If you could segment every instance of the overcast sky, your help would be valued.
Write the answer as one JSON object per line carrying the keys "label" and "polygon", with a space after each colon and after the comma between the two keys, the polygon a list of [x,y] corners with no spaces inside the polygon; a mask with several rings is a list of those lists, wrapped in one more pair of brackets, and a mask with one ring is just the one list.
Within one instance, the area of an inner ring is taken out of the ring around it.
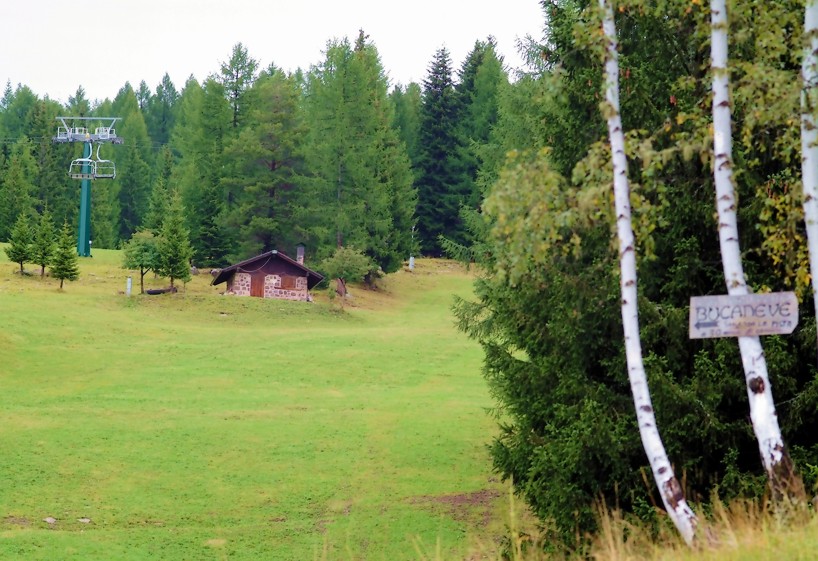
{"label": "overcast sky", "polygon": [[136,87],[144,79],[153,92],[166,71],[179,91],[191,73],[200,81],[219,70],[220,63],[229,59],[233,45],[241,41],[263,68],[272,63],[285,70],[306,69],[321,61],[328,39],[348,37],[352,42],[362,28],[377,48],[391,83],[421,82],[436,51],[445,46],[451,54],[455,71],[478,39],[494,36],[507,66],[515,69],[522,64],[515,44],[528,34],[540,40],[544,21],[538,0],[417,0],[396,2],[388,0],[85,0],[3,0],[0,9],[0,80],[27,85],[40,97],[47,96],[64,103],[82,84],[89,100],[113,98],[126,81]]}

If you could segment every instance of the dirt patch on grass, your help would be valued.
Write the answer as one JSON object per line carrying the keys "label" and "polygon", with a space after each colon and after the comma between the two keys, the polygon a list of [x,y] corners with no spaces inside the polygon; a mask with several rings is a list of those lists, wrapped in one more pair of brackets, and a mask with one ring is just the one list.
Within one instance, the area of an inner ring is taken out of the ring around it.
{"label": "dirt patch on grass", "polygon": [[498,490],[490,489],[485,489],[472,492],[444,495],[414,497],[409,499],[409,503],[444,514],[459,522],[477,524],[484,526],[491,521],[495,501],[501,494]]}
{"label": "dirt patch on grass", "polygon": [[3,523],[9,525],[27,527],[31,525],[31,521],[27,518],[14,516],[8,516],[3,519]]}

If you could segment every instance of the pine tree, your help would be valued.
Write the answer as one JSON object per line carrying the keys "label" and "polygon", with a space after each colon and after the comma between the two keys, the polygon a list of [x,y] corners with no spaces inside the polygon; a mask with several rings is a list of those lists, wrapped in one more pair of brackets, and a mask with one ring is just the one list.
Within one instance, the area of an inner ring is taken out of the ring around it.
{"label": "pine tree", "polygon": [[28,213],[22,212],[19,216],[12,230],[9,240],[9,246],[5,248],[5,252],[10,261],[20,264],[20,274],[24,274],[24,263],[29,261],[33,258],[32,245],[34,240],[32,231],[29,222]]}
{"label": "pine tree", "polygon": [[41,266],[41,277],[43,277],[45,272],[45,267],[51,264],[53,259],[56,248],[55,237],[55,229],[50,212],[46,209],[39,217],[39,221],[34,236],[32,247],[32,254],[31,258],[33,262]]}
{"label": "pine tree", "polygon": [[51,264],[51,276],[60,280],[60,290],[63,289],[64,280],[74,281],[79,278],[78,256],[72,230],[67,221],[65,221],[61,230]]}
{"label": "pine tree", "polygon": [[190,262],[193,252],[190,243],[188,233],[184,226],[184,209],[179,194],[174,192],[162,228],[162,236],[157,244],[158,260],[158,274],[169,277],[171,289],[174,287],[174,280],[179,279],[186,283],[191,278],[190,271]]}

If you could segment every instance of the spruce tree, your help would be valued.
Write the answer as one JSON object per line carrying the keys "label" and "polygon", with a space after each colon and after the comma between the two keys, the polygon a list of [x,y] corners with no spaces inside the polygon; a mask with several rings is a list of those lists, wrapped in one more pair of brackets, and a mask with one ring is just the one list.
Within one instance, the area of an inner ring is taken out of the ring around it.
{"label": "spruce tree", "polygon": [[151,96],[145,116],[148,131],[152,141],[161,146],[166,145],[169,141],[175,123],[179,97],[178,93],[167,72],[163,77],[161,83],[156,87],[155,94]]}
{"label": "spruce tree", "polygon": [[188,232],[184,226],[184,209],[179,194],[174,192],[162,228],[162,236],[157,245],[159,267],[157,272],[161,275],[169,277],[171,288],[174,288],[174,279],[179,279],[186,283],[191,278],[190,271],[190,262],[193,252],[190,244]]}
{"label": "spruce tree", "polygon": [[450,56],[447,49],[441,48],[436,53],[423,84],[423,92],[421,109],[420,152],[417,169],[418,206],[417,210],[418,232],[422,249],[427,254],[438,255],[442,252],[438,240],[441,235],[458,241],[462,240],[459,212],[465,197],[455,191],[459,178],[456,157],[460,146],[457,131],[458,99],[453,82]]}
{"label": "spruce tree", "polygon": [[24,263],[30,261],[33,256],[32,248],[33,240],[33,233],[30,226],[28,214],[24,212],[20,214],[12,230],[9,240],[9,246],[5,248],[5,252],[10,261],[20,264],[20,274],[24,274]]}
{"label": "spruce tree", "polygon": [[158,169],[153,185],[148,206],[148,211],[143,222],[142,227],[147,230],[158,236],[160,233],[163,220],[168,208],[170,196],[169,188],[173,167],[173,156],[171,150],[168,146],[164,146],[160,151],[157,163]]}
{"label": "spruce tree", "polygon": [[394,111],[393,128],[397,130],[400,138],[406,146],[407,153],[413,166],[417,164],[419,153],[420,117],[421,95],[421,89],[419,84],[413,82],[404,87],[400,86],[394,87],[389,97]]}
{"label": "spruce tree", "polygon": [[140,110],[137,93],[127,84],[119,92],[112,104],[111,111],[123,119],[118,127],[118,134],[126,139],[126,146],[119,148],[113,148],[109,145],[104,146],[116,159],[117,177],[113,182],[117,191],[120,215],[117,226],[117,240],[127,240],[142,224],[147,214],[151,192],[150,171],[154,156],[151,150],[147,128],[143,114]]}
{"label": "spruce tree", "polygon": [[73,157],[74,146],[70,144],[55,144],[51,141],[55,131],[55,117],[64,111],[58,103],[50,100],[42,100],[37,102],[27,118],[29,135],[32,140],[32,155],[36,163],[35,172],[31,179],[33,186],[32,194],[36,211],[40,212],[47,207],[50,211],[56,224],[60,224],[66,220],[73,222],[76,218],[78,203],[78,185],[76,181],[69,178],[66,172],[68,164]]}
{"label": "spruce tree", "polygon": [[0,176],[0,240],[7,240],[11,230],[17,218],[21,213],[29,211],[33,206],[32,194],[34,190],[33,182],[36,169],[36,164],[31,154],[31,144],[27,137],[23,137],[14,144],[7,167]]}
{"label": "spruce tree", "polygon": [[461,197],[468,208],[476,209],[483,194],[478,186],[478,174],[487,145],[490,141],[492,131],[498,119],[499,93],[504,86],[508,84],[508,78],[502,66],[502,61],[496,53],[496,46],[493,38],[489,37],[486,42],[478,41],[460,71],[460,79],[455,89],[458,95],[458,148],[455,156],[459,177],[453,191]]}
{"label": "spruce tree", "polygon": [[37,97],[31,89],[27,86],[18,84],[12,95],[8,87],[3,99],[4,109],[0,114],[0,122],[7,138],[17,139],[30,134],[27,128],[27,117],[38,101]]}
{"label": "spruce tree", "polygon": [[51,265],[51,276],[60,280],[60,290],[63,289],[64,280],[76,281],[79,277],[78,257],[72,230],[66,221],[61,229]]}
{"label": "spruce tree", "polygon": [[34,235],[34,239],[32,245],[32,261],[41,266],[41,277],[43,277],[45,272],[45,267],[51,264],[53,259],[56,248],[55,237],[55,229],[50,212],[46,208],[40,216],[37,228]]}

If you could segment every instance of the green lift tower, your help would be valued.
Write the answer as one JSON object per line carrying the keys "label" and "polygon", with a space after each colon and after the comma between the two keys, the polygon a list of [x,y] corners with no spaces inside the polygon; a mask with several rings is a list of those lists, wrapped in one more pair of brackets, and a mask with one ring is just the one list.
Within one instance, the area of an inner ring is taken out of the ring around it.
{"label": "green lift tower", "polygon": [[[115,179],[116,169],[113,161],[101,159],[99,154],[100,146],[105,143],[122,144],[124,139],[117,136],[114,125],[119,118],[101,117],[56,117],[61,123],[53,140],[54,143],[83,143],[83,157],[73,160],[70,165],[68,173],[71,178],[81,180],[81,193],[77,251],[79,256],[86,257],[91,255],[90,225],[91,209],[91,180],[100,179]],[[88,124],[100,125],[95,127],[91,133]],[[95,142],[97,146],[95,155],[93,148]]]}

